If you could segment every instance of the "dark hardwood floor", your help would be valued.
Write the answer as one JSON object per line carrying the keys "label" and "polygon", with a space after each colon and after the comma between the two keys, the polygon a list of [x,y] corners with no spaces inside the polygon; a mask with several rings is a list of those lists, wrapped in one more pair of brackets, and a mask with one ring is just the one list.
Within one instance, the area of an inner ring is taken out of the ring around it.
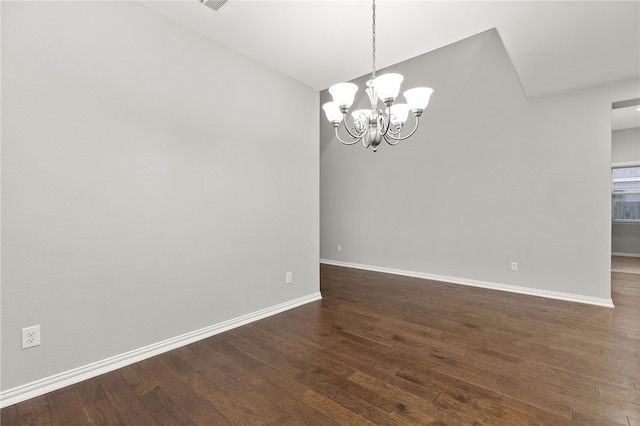
{"label": "dark hardwood floor", "polygon": [[1,410],[2,425],[153,425],[290,424],[463,425],[640,425],[640,274],[613,273],[613,309],[324,265],[321,266],[321,288],[324,299],[54,392]]}

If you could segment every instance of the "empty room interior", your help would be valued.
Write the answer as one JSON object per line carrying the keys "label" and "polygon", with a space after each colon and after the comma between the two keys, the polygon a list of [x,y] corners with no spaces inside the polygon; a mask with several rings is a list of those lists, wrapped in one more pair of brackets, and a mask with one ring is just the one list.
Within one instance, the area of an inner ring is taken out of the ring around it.
{"label": "empty room interior", "polygon": [[1,1],[1,287],[0,412],[2,425],[217,425],[228,424],[371,425],[640,425],[640,1],[351,1],[191,0],[106,2],[102,1]]}

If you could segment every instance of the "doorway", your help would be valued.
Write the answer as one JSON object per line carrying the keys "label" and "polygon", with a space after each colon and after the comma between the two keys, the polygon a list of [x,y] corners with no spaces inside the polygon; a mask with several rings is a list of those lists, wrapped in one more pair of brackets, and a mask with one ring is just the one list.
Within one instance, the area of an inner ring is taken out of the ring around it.
{"label": "doorway", "polygon": [[612,178],[611,182],[612,192],[612,240],[611,245],[612,257],[611,261],[612,271],[640,274],[640,98],[626,101],[617,102],[612,105],[612,129],[611,158]]}

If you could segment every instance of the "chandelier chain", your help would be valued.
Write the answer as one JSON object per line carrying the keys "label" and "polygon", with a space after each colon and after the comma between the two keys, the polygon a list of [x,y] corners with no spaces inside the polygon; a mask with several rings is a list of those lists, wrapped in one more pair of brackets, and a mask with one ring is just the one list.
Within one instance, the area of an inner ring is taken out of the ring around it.
{"label": "chandelier chain", "polygon": [[376,53],[376,11],[375,0],[373,0],[372,9],[372,79],[375,78],[376,69],[375,65]]}

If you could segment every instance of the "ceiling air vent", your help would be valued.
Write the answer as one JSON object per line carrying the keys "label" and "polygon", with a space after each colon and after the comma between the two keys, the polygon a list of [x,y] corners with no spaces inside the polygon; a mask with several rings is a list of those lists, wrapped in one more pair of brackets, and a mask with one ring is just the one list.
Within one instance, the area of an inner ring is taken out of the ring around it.
{"label": "ceiling air vent", "polygon": [[214,10],[214,11],[218,11],[227,1],[228,0],[199,0],[202,4]]}

